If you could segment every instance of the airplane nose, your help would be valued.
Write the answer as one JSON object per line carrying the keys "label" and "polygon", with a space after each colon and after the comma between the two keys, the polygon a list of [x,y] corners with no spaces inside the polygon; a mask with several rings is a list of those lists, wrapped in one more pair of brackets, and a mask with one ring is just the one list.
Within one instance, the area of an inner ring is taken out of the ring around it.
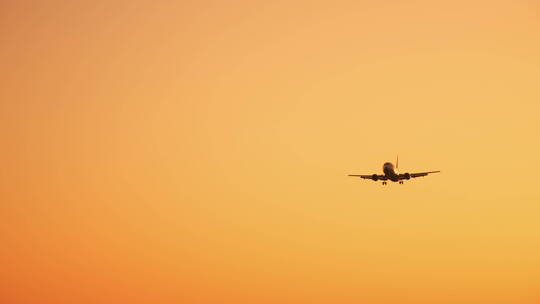
{"label": "airplane nose", "polygon": [[385,168],[389,168],[393,169],[394,167],[394,165],[392,163],[388,162],[384,164],[383,167]]}

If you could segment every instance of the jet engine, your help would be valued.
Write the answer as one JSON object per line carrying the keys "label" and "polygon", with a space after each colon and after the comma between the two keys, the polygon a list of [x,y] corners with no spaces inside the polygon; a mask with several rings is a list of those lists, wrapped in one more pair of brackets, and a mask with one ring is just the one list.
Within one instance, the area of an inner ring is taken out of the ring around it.
{"label": "jet engine", "polygon": [[371,179],[374,181],[377,181],[378,179],[378,175],[377,174],[373,174]]}
{"label": "jet engine", "polygon": [[405,173],[404,176],[405,179],[409,180],[411,177],[412,176],[408,173]]}

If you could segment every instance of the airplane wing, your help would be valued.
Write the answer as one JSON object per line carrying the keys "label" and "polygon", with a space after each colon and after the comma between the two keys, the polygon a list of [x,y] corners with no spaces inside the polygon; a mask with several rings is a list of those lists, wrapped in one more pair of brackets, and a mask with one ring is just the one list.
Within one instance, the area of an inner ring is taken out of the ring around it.
{"label": "airplane wing", "polygon": [[[411,173],[409,174],[411,178],[422,177],[432,173],[438,173],[441,171],[430,171],[428,172]],[[405,174],[400,174],[400,178],[404,178],[405,176]]]}
{"label": "airplane wing", "polygon": [[[350,174],[347,176],[358,177],[363,179],[380,180],[385,180],[387,179],[385,175],[379,175],[375,174],[369,175],[354,175]],[[374,178],[375,177],[377,178]]]}

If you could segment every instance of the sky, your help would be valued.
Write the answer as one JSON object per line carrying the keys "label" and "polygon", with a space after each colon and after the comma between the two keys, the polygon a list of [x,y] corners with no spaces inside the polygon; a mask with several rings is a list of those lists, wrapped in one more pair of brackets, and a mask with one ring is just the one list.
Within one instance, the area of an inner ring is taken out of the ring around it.
{"label": "sky", "polygon": [[[540,168],[540,88],[540,5],[535,1],[140,1],[1,1],[0,5],[0,268],[0,303],[28,303],[421,303],[538,303],[540,299],[540,193],[537,179]],[[442,170],[440,174],[385,186],[378,182],[351,178],[346,175],[381,173],[383,162],[394,161],[399,153],[400,172]]]}

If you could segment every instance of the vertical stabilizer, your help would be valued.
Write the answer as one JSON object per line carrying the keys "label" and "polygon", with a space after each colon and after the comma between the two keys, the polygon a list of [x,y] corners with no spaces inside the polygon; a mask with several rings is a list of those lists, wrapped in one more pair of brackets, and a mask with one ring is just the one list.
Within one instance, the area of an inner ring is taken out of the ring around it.
{"label": "vertical stabilizer", "polygon": [[396,164],[396,169],[398,169],[399,157],[399,155],[397,155]]}

